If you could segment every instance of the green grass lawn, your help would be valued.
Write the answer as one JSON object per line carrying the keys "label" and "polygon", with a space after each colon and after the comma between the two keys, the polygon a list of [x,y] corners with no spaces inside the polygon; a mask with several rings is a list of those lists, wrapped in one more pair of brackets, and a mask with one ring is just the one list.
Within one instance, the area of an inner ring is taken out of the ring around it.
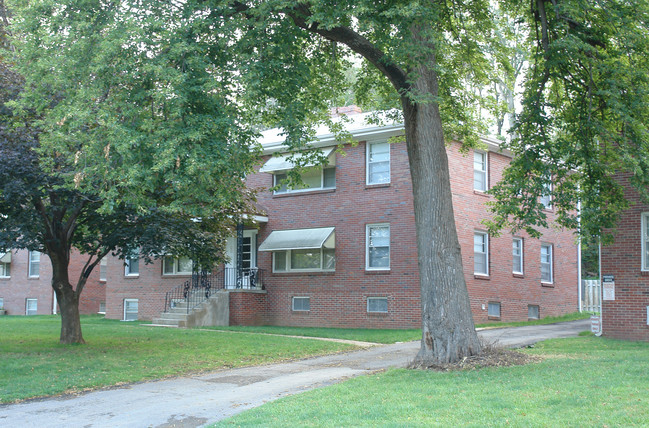
{"label": "green grass lawn", "polygon": [[[401,330],[387,329],[350,329],[328,328],[294,327],[268,326],[231,326],[229,327],[206,327],[206,329],[212,329],[228,331],[245,332],[253,332],[270,334],[289,335],[312,337],[334,338],[386,344],[416,340],[421,340],[421,329],[405,329]],[[587,313],[574,313],[558,317],[549,317],[539,320],[522,322],[500,323],[492,323],[476,325],[476,327],[504,327],[530,325],[546,324],[569,321],[587,318],[591,315]]]}
{"label": "green grass lawn", "polygon": [[554,317],[550,317],[534,320],[515,322],[492,322],[481,324],[477,324],[475,328],[490,328],[511,327],[515,327],[533,325],[543,325],[555,323],[572,321],[590,318],[591,314],[587,312],[580,313],[580,312],[573,313]]}
{"label": "green grass lawn", "polygon": [[232,334],[214,331],[144,327],[136,322],[125,323],[96,316],[82,316],[82,326],[86,345],[60,345],[58,341],[60,330],[60,318],[56,316],[0,316],[0,401],[5,403],[27,398],[57,394],[189,373],[261,364],[355,349],[354,346],[339,343],[252,334]]}
{"label": "green grass lawn", "polygon": [[388,329],[353,329],[331,328],[297,327],[267,326],[230,326],[228,327],[204,327],[207,329],[213,329],[227,331],[284,335],[311,337],[333,338],[385,344],[416,340],[421,340],[421,329],[406,329],[402,330]]}
{"label": "green grass lawn", "polygon": [[576,338],[545,341],[524,352],[545,356],[542,362],[522,366],[447,373],[399,369],[367,377],[360,377],[329,387],[285,398],[245,412],[215,426],[298,426],[302,427],[383,426],[498,427],[502,426],[533,427],[649,426],[649,343],[622,342],[589,336]]}

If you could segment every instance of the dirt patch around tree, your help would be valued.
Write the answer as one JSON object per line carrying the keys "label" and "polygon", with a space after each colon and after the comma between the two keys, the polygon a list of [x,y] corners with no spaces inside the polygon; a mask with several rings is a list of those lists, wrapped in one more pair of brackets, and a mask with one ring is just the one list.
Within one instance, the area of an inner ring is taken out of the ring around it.
{"label": "dirt patch around tree", "polygon": [[429,370],[445,372],[454,371],[475,370],[490,367],[504,367],[522,365],[543,361],[543,357],[524,353],[517,350],[508,349],[491,344],[483,344],[482,352],[478,355],[464,358],[460,361],[453,363],[427,365],[416,363],[410,364],[409,368],[414,369]]}

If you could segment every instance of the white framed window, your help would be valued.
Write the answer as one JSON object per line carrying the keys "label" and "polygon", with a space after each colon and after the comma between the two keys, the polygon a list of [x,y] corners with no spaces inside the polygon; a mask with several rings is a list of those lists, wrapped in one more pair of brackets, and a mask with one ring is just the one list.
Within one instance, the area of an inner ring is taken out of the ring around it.
{"label": "white framed window", "polygon": [[107,258],[106,256],[100,261],[99,272],[99,277],[100,281],[104,281],[104,283],[107,279]]}
{"label": "white framed window", "polygon": [[641,269],[644,271],[649,271],[649,212],[641,213],[641,253],[642,251]]}
{"label": "white framed window", "polygon": [[550,183],[545,183],[543,187],[544,187],[544,193],[540,196],[539,201],[543,206],[546,209],[552,209],[552,184]]}
{"label": "white framed window", "polygon": [[124,299],[124,316],[123,320],[128,321],[138,320],[138,306],[139,304],[138,299]]}
{"label": "white framed window", "polygon": [[538,305],[528,305],[528,319],[539,319],[540,317],[540,309]]}
{"label": "white framed window", "polygon": [[496,318],[500,318],[501,316],[501,303],[499,302],[489,302],[488,305],[488,316],[491,317]]}
{"label": "white framed window", "polygon": [[474,190],[485,192],[488,188],[488,153],[481,151],[474,151]]}
{"label": "white framed window", "polygon": [[390,224],[371,224],[366,226],[366,270],[390,270]]}
{"label": "white framed window", "polygon": [[182,257],[176,258],[172,256],[165,256],[163,259],[163,275],[191,275],[193,270],[193,262],[190,258],[186,257]]}
{"label": "white framed window", "polygon": [[514,274],[523,274],[523,238],[513,238],[512,243],[512,247],[513,267],[512,269]]}
{"label": "white framed window", "polygon": [[0,278],[8,278],[10,277],[11,265],[10,263],[0,262]]}
{"label": "white framed window", "polygon": [[12,253],[10,249],[9,251],[5,252],[0,252],[0,278],[9,278],[11,274],[11,265]]}
{"label": "white framed window", "polygon": [[0,310],[4,309],[4,302],[3,298],[0,298]]}
{"label": "white framed window", "polygon": [[29,260],[28,273],[29,277],[39,277],[40,273],[40,265],[41,253],[37,251],[29,251],[28,254]]}
{"label": "white framed window", "polygon": [[26,309],[25,314],[28,315],[36,315],[37,313],[37,299],[28,298],[27,300],[26,298]]}
{"label": "white framed window", "polygon": [[296,297],[292,297],[292,311],[304,311],[302,312],[310,311],[310,297],[302,297],[294,296]]}
{"label": "white framed window", "polygon": [[390,183],[390,144],[386,142],[379,143],[371,143],[367,144],[366,165],[366,182],[368,185],[375,184]]}
{"label": "white framed window", "polygon": [[545,283],[553,283],[553,246],[550,244],[541,244],[541,281]]}
{"label": "white framed window", "polygon": [[273,251],[273,272],[292,272],[327,271],[335,271],[335,249],[331,248],[316,248],[314,249],[298,249],[279,251]]}
{"label": "white framed window", "polygon": [[481,275],[489,275],[489,238],[487,233],[483,232],[474,232],[474,274]]}
{"label": "white framed window", "polygon": [[98,313],[101,314],[105,314],[106,312],[106,303],[104,302],[100,302],[99,306],[99,310]]}
{"label": "white framed window", "polygon": [[312,167],[304,170],[300,175],[303,184],[298,188],[294,188],[287,186],[286,182],[288,175],[286,171],[277,172],[273,174],[274,180],[273,185],[280,187],[274,191],[274,194],[281,194],[303,192],[318,190],[331,189],[335,189],[335,167]]}
{"label": "white framed window", "polygon": [[124,264],[125,262],[125,276],[139,276],[139,252],[135,251],[128,255],[125,259]]}
{"label": "white framed window", "polygon": [[367,297],[367,313],[388,313],[388,301],[387,297]]}

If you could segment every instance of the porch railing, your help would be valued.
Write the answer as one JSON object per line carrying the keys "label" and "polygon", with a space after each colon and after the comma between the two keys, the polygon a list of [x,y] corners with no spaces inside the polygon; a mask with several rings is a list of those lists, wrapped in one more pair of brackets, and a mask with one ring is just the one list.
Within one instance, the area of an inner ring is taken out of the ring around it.
{"label": "porch railing", "polygon": [[263,270],[258,268],[252,268],[244,269],[239,273],[236,268],[225,268],[213,274],[205,273],[194,273],[190,279],[168,291],[165,296],[165,303],[164,312],[168,312],[172,309],[177,308],[183,308],[188,313],[206,300],[215,292],[221,289],[264,289],[263,284]]}

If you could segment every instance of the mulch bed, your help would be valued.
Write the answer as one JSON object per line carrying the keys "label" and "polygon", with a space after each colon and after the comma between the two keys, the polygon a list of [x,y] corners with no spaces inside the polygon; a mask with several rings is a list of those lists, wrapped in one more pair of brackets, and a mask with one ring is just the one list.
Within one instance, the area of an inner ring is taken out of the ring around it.
{"label": "mulch bed", "polygon": [[465,358],[458,362],[454,363],[426,365],[411,363],[410,368],[416,369],[440,371],[444,372],[466,370],[473,370],[490,367],[505,367],[540,362],[543,358],[539,356],[526,354],[518,351],[490,346],[484,346],[481,354]]}

